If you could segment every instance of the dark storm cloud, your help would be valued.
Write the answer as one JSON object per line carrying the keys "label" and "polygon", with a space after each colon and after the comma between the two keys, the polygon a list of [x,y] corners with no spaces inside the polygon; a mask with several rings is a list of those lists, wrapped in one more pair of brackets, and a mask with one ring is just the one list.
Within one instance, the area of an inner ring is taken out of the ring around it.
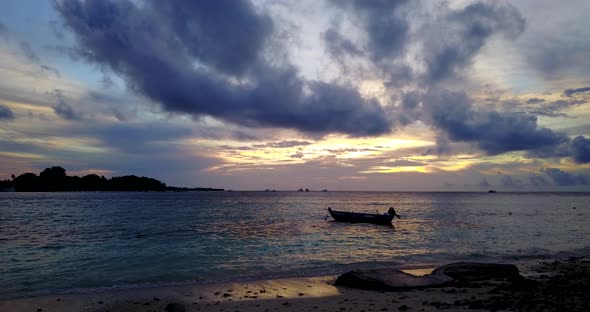
{"label": "dark storm cloud", "polygon": [[272,31],[272,21],[268,16],[257,14],[250,2],[246,1],[225,0],[221,1],[151,1],[157,16],[158,21],[170,25],[175,36],[182,40],[183,47],[187,49],[190,55],[204,63],[217,69],[232,74],[241,74],[257,61],[259,54]]}
{"label": "dark storm cloud", "polygon": [[250,3],[245,1],[148,1],[139,7],[130,1],[66,0],[54,3],[57,10],[78,39],[79,53],[87,60],[109,68],[123,77],[131,89],[160,103],[167,111],[191,114],[195,116],[208,115],[248,127],[286,127],[314,134],[341,133],[357,136],[377,135],[390,132],[390,124],[377,100],[366,100],[352,87],[303,80],[290,64],[270,65],[262,59],[273,29],[270,17],[258,13]]}
{"label": "dark storm cloud", "polygon": [[330,28],[323,34],[323,38],[327,49],[332,55],[336,57],[340,57],[344,55],[353,55],[357,56],[363,54],[363,51],[358,47],[350,40],[346,38],[337,30],[333,28]]}
{"label": "dark storm cloud", "polygon": [[424,113],[430,118],[429,122],[432,126],[445,132],[452,141],[471,142],[489,154],[498,154],[511,151],[526,151],[551,146],[555,146],[568,140],[567,136],[537,125],[537,118],[531,115],[516,113],[502,113],[494,111],[480,111],[475,109],[471,101],[466,94],[441,90],[442,91],[432,91],[425,95],[422,101]]}
{"label": "dark storm cloud", "polygon": [[0,120],[11,120],[15,118],[14,115],[14,114],[11,109],[6,106],[0,104]]}
{"label": "dark storm cloud", "polygon": [[570,172],[563,171],[557,168],[546,168],[542,170],[554,181],[556,185],[561,186],[584,185],[590,184],[588,178],[582,175],[577,175],[569,173]]}
{"label": "dark storm cloud", "polygon": [[[382,0],[371,1],[355,0],[347,0],[343,1],[331,1],[335,5],[345,9],[359,19],[362,23],[368,39],[368,46],[365,47],[372,59],[377,62],[391,57],[399,55],[406,45],[408,37],[409,26],[408,21],[399,13],[399,8],[408,2],[407,0],[396,0],[392,1]],[[351,41],[347,39],[335,29],[330,29],[324,36],[329,51],[334,55],[338,55],[344,52],[352,54],[361,54],[361,52]]]}
{"label": "dark storm cloud", "polygon": [[[489,39],[496,35],[502,35],[508,38],[517,38],[525,29],[525,20],[515,7],[505,3],[477,2],[456,10],[444,5],[431,22],[427,22],[415,33],[409,33],[408,21],[400,14],[404,9],[405,1],[333,1],[339,6],[352,9],[356,15],[361,17],[363,28],[369,36],[369,44],[364,48],[363,55],[370,55],[376,66],[381,60],[386,59],[393,61],[400,60],[398,52],[403,52],[404,47],[412,40],[423,45],[422,61],[426,65],[420,79],[427,91],[422,94],[418,92],[408,92],[403,94],[399,106],[392,110],[396,116],[396,124],[405,125],[421,121],[440,131],[437,135],[437,154],[449,154],[451,142],[465,142],[474,143],[489,154],[498,154],[510,151],[530,150],[548,146],[553,146],[567,140],[566,136],[538,126],[536,116],[523,114],[476,110],[466,95],[442,90],[436,87],[437,83],[461,73],[466,68]],[[342,34],[336,32],[324,37],[333,55],[337,55],[336,51],[345,52],[349,54],[360,54],[353,45],[349,44]],[[412,79],[413,75],[391,73],[392,80],[399,79]],[[385,66],[386,70],[393,68]]]}
{"label": "dark storm cloud", "polygon": [[590,87],[582,87],[584,88],[568,89],[564,90],[563,94],[568,97],[570,97],[575,94],[579,93],[583,93],[590,92]]}
{"label": "dark storm cloud", "polygon": [[467,6],[460,10],[449,12],[427,27],[424,43],[425,62],[427,66],[427,71],[424,78],[427,83],[433,83],[444,79],[463,69],[475,56],[491,36],[498,33],[513,38],[523,32],[525,27],[525,20],[515,8],[508,4],[497,4],[490,2],[478,2]]}
{"label": "dark storm cloud", "polygon": [[586,163],[590,163],[590,139],[586,139],[586,138],[582,136],[578,136],[572,140],[570,147],[572,157],[576,163],[580,163],[582,164]]}
{"label": "dark storm cloud", "polygon": [[80,120],[81,118],[74,110],[73,108],[64,101],[60,100],[57,105],[56,105],[52,107],[55,113],[60,116],[68,120]]}
{"label": "dark storm cloud", "polygon": [[67,103],[65,98],[62,92],[58,90],[54,90],[53,94],[54,93],[57,98],[57,104],[52,107],[55,113],[63,118],[67,120],[72,120],[74,121],[82,119],[82,116],[77,112]]}
{"label": "dark storm cloud", "polygon": [[409,26],[407,21],[396,14],[396,10],[400,5],[405,4],[408,0],[380,1],[371,1],[357,0],[353,2],[355,7],[364,17],[367,24],[367,31],[369,38],[369,49],[372,53],[373,58],[377,60],[390,57],[393,54],[397,54],[405,47]]}
{"label": "dark storm cloud", "polygon": [[562,111],[572,107],[576,107],[587,103],[587,100],[575,99],[571,99],[551,101],[547,101],[534,98],[536,99],[530,99],[523,103],[517,100],[511,100],[503,102],[503,106],[508,109],[521,109],[531,114],[553,118],[558,117],[568,118],[570,116]]}
{"label": "dark storm cloud", "polygon": [[581,164],[590,163],[590,139],[588,139],[583,136],[578,136],[573,139],[569,139],[561,144],[554,146],[550,146],[527,152],[529,157],[554,158],[561,158],[568,157],[572,158],[574,162]]}

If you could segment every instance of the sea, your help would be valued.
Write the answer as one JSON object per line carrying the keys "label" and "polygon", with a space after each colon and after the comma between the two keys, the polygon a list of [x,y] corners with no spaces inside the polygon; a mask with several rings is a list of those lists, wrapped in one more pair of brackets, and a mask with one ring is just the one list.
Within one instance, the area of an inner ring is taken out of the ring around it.
{"label": "sea", "polygon": [[[590,193],[552,193],[382,192],[161,192],[125,193],[90,192],[70,193],[0,193],[0,299],[71,293],[89,293],[123,289],[192,284],[199,284],[339,274],[352,269],[394,266],[407,267],[431,266],[456,261],[517,261],[521,259],[556,258],[590,254]],[[402,219],[395,219],[393,227],[379,225],[336,223],[327,214],[328,206],[336,210],[385,213],[393,205]]]}

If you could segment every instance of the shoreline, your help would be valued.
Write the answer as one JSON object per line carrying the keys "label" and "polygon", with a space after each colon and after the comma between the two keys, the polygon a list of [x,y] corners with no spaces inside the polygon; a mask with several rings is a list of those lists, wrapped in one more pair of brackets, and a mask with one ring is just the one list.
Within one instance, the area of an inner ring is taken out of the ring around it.
{"label": "shoreline", "polygon": [[[0,311],[86,311],[90,312],[123,311],[161,311],[181,306],[184,310],[173,311],[328,311],[340,310],[391,311],[436,311],[442,306],[447,311],[470,311],[487,300],[496,296],[492,294],[497,285],[485,284],[472,288],[445,287],[393,292],[381,292],[332,286],[337,275],[272,279],[253,281],[210,284],[197,284],[107,291],[96,293],[53,295],[5,300],[0,301]],[[571,257],[567,259],[532,259],[512,261],[518,268],[523,277],[534,280],[542,285],[552,286],[551,280],[558,278],[577,287],[588,284],[590,279],[574,280],[578,277],[586,278],[590,269],[590,260],[586,257]],[[416,265],[406,271],[416,275],[428,274],[431,268]],[[574,296],[573,303],[583,300]],[[577,273],[569,276],[568,272]],[[543,301],[547,298],[536,299]]]}

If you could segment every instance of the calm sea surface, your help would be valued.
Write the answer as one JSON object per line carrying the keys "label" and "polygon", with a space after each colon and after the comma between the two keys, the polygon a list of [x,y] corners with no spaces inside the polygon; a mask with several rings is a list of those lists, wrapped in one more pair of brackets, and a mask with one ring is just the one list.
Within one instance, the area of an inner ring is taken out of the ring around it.
{"label": "calm sea surface", "polygon": [[[577,193],[461,193],[287,192],[193,192],[189,193],[0,193],[0,299],[68,292],[91,292],[109,289],[197,283],[205,283],[339,273],[353,268],[395,265],[435,264],[459,260],[505,260],[532,257],[590,254],[590,194]],[[396,220],[394,228],[367,224],[341,224],[325,220],[328,205],[334,209],[384,213],[389,206],[395,206],[402,219]]]}

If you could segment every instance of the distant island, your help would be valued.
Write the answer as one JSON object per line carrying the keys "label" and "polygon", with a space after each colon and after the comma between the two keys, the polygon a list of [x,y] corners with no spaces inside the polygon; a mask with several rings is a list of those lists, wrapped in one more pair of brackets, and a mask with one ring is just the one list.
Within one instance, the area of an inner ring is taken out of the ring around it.
{"label": "distant island", "polygon": [[95,174],[89,174],[82,177],[74,176],[68,176],[65,169],[59,166],[44,169],[39,175],[32,173],[25,173],[18,176],[12,175],[11,180],[0,180],[0,191],[33,192],[62,192],[85,191],[174,191],[178,192],[191,191],[224,191],[224,189],[208,188],[199,187],[193,188],[168,186],[164,183],[156,179],[147,177],[140,177],[133,175],[114,177],[108,179],[103,176],[99,176]]}

